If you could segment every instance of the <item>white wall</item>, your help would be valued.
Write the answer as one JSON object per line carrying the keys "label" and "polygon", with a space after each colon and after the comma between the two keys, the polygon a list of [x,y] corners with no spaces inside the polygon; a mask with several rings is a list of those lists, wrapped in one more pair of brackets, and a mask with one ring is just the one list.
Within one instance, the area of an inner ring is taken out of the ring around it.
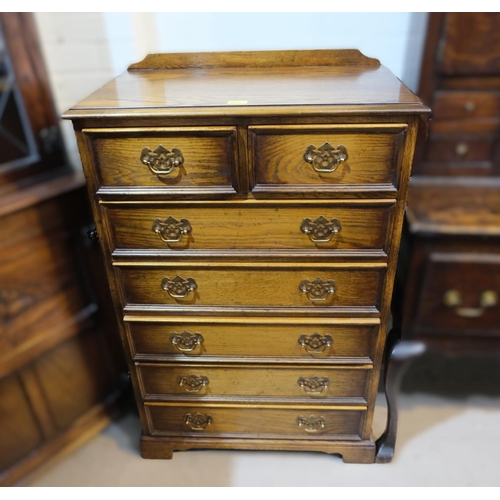
{"label": "white wall", "polygon": [[[417,88],[427,21],[427,13],[37,13],[36,19],[58,109],[62,112],[126,69],[129,64],[141,60],[147,53],[168,52],[292,49],[359,48],[365,55],[377,58],[413,90]],[[64,131],[70,155],[77,163],[78,158],[71,125],[65,122]]]}

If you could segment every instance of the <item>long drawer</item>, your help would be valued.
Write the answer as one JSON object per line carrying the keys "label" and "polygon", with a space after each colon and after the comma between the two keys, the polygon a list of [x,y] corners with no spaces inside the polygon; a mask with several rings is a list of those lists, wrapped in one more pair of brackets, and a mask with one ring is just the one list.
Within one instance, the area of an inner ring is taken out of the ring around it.
{"label": "long drawer", "polygon": [[364,319],[368,324],[348,324],[353,320],[327,320],[305,323],[304,320],[283,318],[281,322],[265,323],[262,319],[246,318],[237,322],[221,322],[217,317],[212,321],[205,317],[198,322],[193,322],[191,318],[178,318],[160,317],[158,322],[146,322],[139,317],[129,317],[130,321],[126,322],[134,357],[165,356],[183,360],[187,358],[201,361],[220,356],[231,358],[255,356],[261,358],[282,357],[295,358],[299,360],[328,359],[365,358],[365,362],[371,359],[374,340],[379,327],[378,319]]}
{"label": "long drawer", "polygon": [[223,435],[229,437],[293,438],[298,439],[328,439],[359,440],[366,410],[353,408],[335,410],[330,407],[288,407],[274,408],[211,404],[210,406],[198,405],[175,405],[146,403],[145,408],[149,423],[151,435],[158,436],[164,435],[179,436]]}
{"label": "long drawer", "polygon": [[262,203],[214,204],[205,205],[167,204],[144,208],[125,206],[107,208],[112,238],[113,250],[132,249],[158,249],[167,254],[177,253],[180,257],[187,250],[281,250],[310,250],[312,259],[318,250],[353,250],[357,249],[386,250],[388,245],[388,225],[393,206],[390,200],[380,203],[354,203],[346,204],[322,203],[294,205],[281,203],[270,206]]}
{"label": "long drawer", "polygon": [[368,365],[355,367],[297,367],[246,365],[229,365],[225,364],[211,365],[138,363],[137,369],[141,383],[142,397],[154,399],[175,395],[186,395],[196,397],[221,396],[268,397],[302,398],[306,399],[317,398],[360,398],[364,400],[368,376],[372,367]]}
{"label": "long drawer", "polygon": [[286,264],[260,267],[237,263],[233,266],[213,262],[208,264],[182,265],[156,267],[136,266],[124,266],[119,271],[123,286],[126,305],[156,304],[194,306],[221,306],[304,307],[308,308],[335,307],[378,307],[382,278],[386,264],[360,264],[311,266]]}

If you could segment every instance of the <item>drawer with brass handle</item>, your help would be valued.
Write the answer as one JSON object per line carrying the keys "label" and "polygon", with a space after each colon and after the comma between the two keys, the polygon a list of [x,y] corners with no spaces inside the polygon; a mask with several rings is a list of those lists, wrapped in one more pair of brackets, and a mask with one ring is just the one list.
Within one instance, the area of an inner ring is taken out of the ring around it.
{"label": "drawer with brass handle", "polygon": [[146,208],[142,207],[109,205],[106,210],[111,231],[115,256],[124,255],[154,255],[183,256],[191,250],[197,253],[208,252],[212,254],[234,250],[240,252],[267,250],[271,252],[301,250],[313,253],[323,250],[355,251],[360,254],[382,254],[388,250],[388,231],[394,206],[391,200],[338,203],[310,203],[292,204],[288,201],[271,206],[259,202],[240,204],[228,202],[224,204],[208,202],[202,206],[174,204],[157,204]]}
{"label": "drawer with brass handle", "polygon": [[194,306],[201,314],[204,306],[225,306],[241,308],[256,307],[288,308],[292,307],[313,308],[345,308],[345,312],[377,313],[382,278],[386,264],[300,264],[293,266],[286,264],[275,264],[264,266],[236,262],[232,265],[217,262],[185,264],[161,263],[152,266],[123,262],[119,270],[125,295],[125,306],[158,305],[160,310],[170,310],[185,306]]}
{"label": "drawer with brass handle", "polygon": [[253,179],[252,193],[261,196],[274,193],[312,192],[319,193],[378,191],[395,192],[398,186],[399,153],[406,128],[405,124],[391,124],[353,125],[311,125],[253,126],[249,127],[250,157]]}
{"label": "drawer with brass handle", "polygon": [[235,143],[236,137],[236,127],[188,127],[172,128],[165,127],[161,128],[83,129],[87,146],[93,155],[98,166],[98,177],[99,195],[142,195],[168,193],[170,196],[192,194],[220,196],[234,194],[238,188],[238,179],[236,173],[237,160]]}
{"label": "drawer with brass handle", "polygon": [[345,319],[312,320],[308,324],[298,318],[289,319],[283,318],[281,322],[266,323],[264,318],[247,318],[243,320],[235,318],[226,318],[223,322],[216,318],[200,318],[198,322],[163,316],[149,319],[139,316],[125,316],[134,358],[138,359],[170,357],[174,359],[196,359],[209,361],[213,357],[238,358],[258,357],[263,360],[274,358],[297,358],[303,361],[318,359],[344,359],[363,358],[355,361],[371,362],[373,345],[379,326],[379,319],[367,318],[359,320]]}
{"label": "drawer with brass handle", "polygon": [[360,440],[361,430],[366,412],[363,407],[351,407],[345,406],[338,409],[330,406],[305,407],[276,406],[271,407],[252,405],[251,407],[226,405],[220,406],[213,402],[210,406],[147,402],[144,406],[151,429],[151,434],[155,436],[222,435],[229,437],[249,437],[309,439],[325,439]]}
{"label": "drawer with brass handle", "polygon": [[189,397],[201,397],[240,396],[258,398],[302,398],[339,399],[356,398],[358,403],[364,402],[366,385],[372,366],[371,364],[352,366],[339,365],[335,367],[325,365],[313,367],[309,365],[304,367],[276,365],[235,365],[220,363],[213,365],[191,364],[186,360],[183,364],[173,363],[136,363],[142,394],[145,399],[158,400],[178,395]]}
{"label": "drawer with brass handle", "polygon": [[430,254],[430,258],[426,262],[421,290],[417,310],[415,326],[424,333],[430,333],[471,334],[475,332],[486,335],[496,333],[500,324],[500,263],[497,255],[493,254],[440,253],[436,252]]}

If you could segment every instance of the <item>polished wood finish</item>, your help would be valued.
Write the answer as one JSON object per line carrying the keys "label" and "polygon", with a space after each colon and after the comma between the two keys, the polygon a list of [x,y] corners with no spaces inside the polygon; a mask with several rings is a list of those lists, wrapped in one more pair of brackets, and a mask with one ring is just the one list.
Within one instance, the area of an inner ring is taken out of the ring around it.
{"label": "polished wood finish", "polygon": [[[307,250],[308,255],[315,251],[334,250],[342,251],[357,250],[361,256],[364,250],[368,256],[377,251],[382,255],[388,248],[387,234],[383,230],[389,223],[393,208],[392,203],[381,203],[360,203],[352,202],[348,204],[320,203],[297,205],[293,203],[274,205],[271,212],[267,203],[248,203],[243,211],[240,204],[221,203],[205,205],[203,210],[192,204],[167,204],[144,208],[130,206],[118,208],[112,205],[107,209],[115,256],[126,256],[128,250],[148,250],[151,255],[163,255],[169,258],[184,256],[187,250],[199,252],[209,249],[216,255],[218,250],[238,250],[246,252],[269,250]],[[304,219],[309,218],[313,220],[320,216],[338,219],[342,229],[327,242],[316,243],[301,229]],[[165,242],[152,227],[155,220],[165,221],[168,217],[189,221],[191,230],[177,242]],[[220,221],[224,221],[224,226],[219,226]]]}
{"label": "polished wood finish", "polygon": [[[113,325],[100,310],[105,302],[98,276],[103,273],[94,250],[90,249],[85,235],[90,218],[82,173],[77,173],[65,162],[59,128],[37,39],[32,14],[3,12],[0,16],[1,31],[5,39],[13,69],[9,76],[9,84],[13,80],[20,111],[25,108],[25,133],[33,136],[33,149],[18,161],[5,163],[5,150],[0,155],[0,367],[0,486],[14,485],[58,455],[81,444],[109,423],[112,409],[116,406],[121,362],[116,353]],[[2,118],[2,130],[15,130],[17,122],[5,114]]]}
{"label": "polished wood finish", "polygon": [[[229,405],[225,406],[214,404],[207,406],[199,404],[187,406],[184,402],[179,406],[156,403],[145,405],[152,436],[178,436],[193,437],[200,434],[209,436],[258,438],[281,439],[291,438],[298,439],[323,439],[326,435],[329,439],[360,440],[361,426],[365,412],[354,408],[344,409],[334,409],[329,406],[310,406],[275,409],[264,406],[247,408],[240,408]],[[203,429],[195,430],[184,422],[187,413],[194,414],[210,415],[212,422]],[[311,415],[324,420],[323,426],[315,432],[308,432],[296,422],[299,417],[306,417]]]}
{"label": "polished wood finish", "polygon": [[[197,186],[224,189],[230,193],[235,193],[234,188],[239,185],[236,176],[235,127],[226,127],[182,128],[149,129],[124,129],[113,131],[97,129],[83,130],[99,168],[101,186],[141,186],[164,187],[172,191]],[[170,150],[174,148],[181,150],[185,162],[169,174],[155,175],[141,160],[141,153],[145,146],[153,150],[161,145]]]}
{"label": "polished wood finish", "polygon": [[[326,266],[311,266],[299,265],[294,268],[271,266],[261,269],[242,264],[230,267],[223,263],[212,263],[194,267],[185,267],[181,265],[159,269],[124,267],[119,273],[123,284],[125,300],[123,305],[138,305],[155,304],[164,305],[174,311],[176,305],[203,307],[208,306],[271,307],[287,307],[322,308],[363,307],[376,309],[380,300],[380,283],[384,264],[373,264],[374,269],[367,266],[357,269],[355,264],[342,267]],[[303,279],[313,280],[318,277],[327,280],[334,279],[336,289],[334,293],[317,300],[312,299],[298,288]],[[173,279],[176,275],[186,279],[191,278],[196,281],[197,289],[191,292],[184,298],[175,298],[161,287],[162,280],[166,277]]]}
{"label": "polished wood finish", "polygon": [[[203,399],[225,396],[252,398],[271,398],[275,403],[277,398],[314,399],[326,399],[333,403],[339,403],[339,400],[350,398],[357,400],[350,403],[364,402],[365,386],[370,365],[353,368],[337,367],[333,369],[326,366],[317,368],[307,367],[295,367],[247,365],[242,367],[238,365],[192,365],[184,363],[175,365],[137,363],[137,368],[141,385],[142,396],[146,399],[160,400],[173,395],[182,395],[190,400],[199,396]],[[181,378],[193,375],[206,378],[204,386],[199,381],[192,381],[191,385]],[[314,380],[310,383],[301,379],[313,377],[325,379],[315,391]]]}
{"label": "polished wood finish", "polygon": [[195,448],[311,450],[341,454],[346,462],[373,463],[375,448],[371,427],[382,362],[400,235],[417,129],[430,110],[379,63],[354,51],[274,51],[264,52],[152,55],[68,111],[64,116],[73,120],[118,320],[143,429],[141,451],[146,458],[171,458],[173,450]]}
{"label": "polished wood finish", "polygon": [[[406,130],[406,124],[375,124],[370,126],[363,125],[311,126],[313,125],[271,127],[267,126],[255,126],[249,128],[250,152],[250,162],[254,180],[251,190],[256,192],[270,184],[272,189],[279,190],[281,185],[287,185],[288,190],[295,189],[302,192],[310,186],[332,193],[344,189],[364,191],[375,186],[390,192],[397,187],[397,171],[402,132]],[[320,146],[327,142],[334,147],[342,145],[347,149],[348,158],[333,172],[324,173],[316,171],[303,157],[309,145]]]}
{"label": "polished wood finish", "polygon": [[[330,363],[335,361],[342,362],[342,358],[350,358],[351,362],[371,362],[374,335],[379,323],[379,319],[365,319],[365,324],[355,324],[350,320],[313,320],[306,324],[304,319],[295,318],[289,322],[284,319],[275,323],[267,323],[265,318],[259,320],[228,318],[223,324],[212,318],[199,318],[199,323],[186,318],[157,317],[158,322],[146,322],[142,316],[126,316],[131,349],[135,359],[146,359],[150,357],[175,359],[182,358],[189,361],[197,360],[205,362],[220,358],[255,358],[260,359],[273,358],[277,360],[293,362],[325,359]],[[180,333],[186,330],[192,334],[199,333],[202,337],[202,342],[191,346],[188,342],[176,344],[171,341],[173,333]],[[307,338],[318,334],[322,339],[328,335],[333,339],[330,346],[308,347],[298,342],[304,334]]]}

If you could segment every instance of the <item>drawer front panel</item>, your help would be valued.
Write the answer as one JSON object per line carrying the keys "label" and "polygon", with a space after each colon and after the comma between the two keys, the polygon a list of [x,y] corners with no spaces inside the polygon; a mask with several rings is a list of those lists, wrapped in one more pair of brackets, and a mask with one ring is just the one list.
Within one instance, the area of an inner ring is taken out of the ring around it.
{"label": "drawer front panel", "polygon": [[370,372],[365,368],[330,368],[324,367],[312,368],[308,367],[302,368],[247,366],[202,365],[176,364],[171,365],[151,364],[138,364],[137,368],[142,384],[143,397],[156,398],[167,395],[214,396],[291,397],[308,399],[315,398],[364,398],[366,382]]}
{"label": "drawer front panel", "polygon": [[297,357],[302,359],[343,358],[370,358],[372,354],[372,347],[379,325],[341,325],[255,324],[194,323],[184,322],[157,323],[128,322],[128,327],[134,355],[176,355],[182,359],[198,357],[202,358],[214,356],[235,357]]}
{"label": "drawer front panel", "polygon": [[500,327],[500,262],[497,256],[484,254],[482,261],[467,261],[467,255],[453,254],[434,254],[426,265],[417,314],[416,326],[420,329],[452,334],[482,332],[486,334],[498,334]]}
{"label": "drawer front panel", "polygon": [[283,185],[311,188],[315,186],[334,189],[343,185],[357,187],[380,185],[397,187],[398,156],[405,130],[403,124],[379,128],[375,125],[369,128],[363,127],[358,129],[354,127],[346,128],[340,126],[310,127],[249,127],[254,183],[257,188],[264,185],[276,186]]}
{"label": "drawer front panel", "polygon": [[430,134],[429,141],[427,147],[427,160],[433,162],[485,162],[491,160],[494,152],[494,137],[489,135],[482,136],[480,135],[467,135],[461,136],[434,134]]}
{"label": "drawer front panel", "polygon": [[324,439],[324,437],[356,440],[360,439],[360,428],[364,419],[365,411],[361,410],[347,410],[295,408],[271,409],[267,408],[219,407],[215,405],[207,406],[178,406],[154,405],[146,404],[145,408],[149,418],[153,435],[189,436],[216,435],[222,434],[228,437],[275,437],[284,438],[289,437],[299,439]]}
{"label": "drawer front panel", "polygon": [[380,284],[382,272],[380,268],[361,268],[329,267],[285,268],[245,268],[243,263],[241,267],[188,267],[178,266],[166,269],[124,267],[121,272],[127,304],[151,304],[225,306],[253,306],[282,307],[297,306],[314,307],[337,306],[341,307],[374,306],[378,305]]}
{"label": "drawer front panel", "polygon": [[231,192],[237,186],[235,147],[236,128],[231,127],[208,127],[196,129],[125,129],[121,131],[107,132],[103,129],[85,131],[95,158],[100,186],[142,187],[163,188],[174,191],[192,187],[222,189]]}
{"label": "drawer front panel", "polygon": [[115,249],[161,249],[182,254],[182,250],[239,249],[309,249],[313,258],[315,249],[387,249],[388,220],[393,206],[353,205],[348,207],[325,204],[305,206],[275,206],[271,207],[246,205],[224,207],[220,206],[161,206],[153,208],[108,208],[108,213]]}
{"label": "drawer front panel", "polygon": [[496,92],[487,92],[483,91],[479,92],[469,91],[442,91],[436,93],[434,102],[432,107],[434,112],[434,117],[435,121],[442,120],[469,119],[470,118],[486,118],[500,116],[500,93]]}

